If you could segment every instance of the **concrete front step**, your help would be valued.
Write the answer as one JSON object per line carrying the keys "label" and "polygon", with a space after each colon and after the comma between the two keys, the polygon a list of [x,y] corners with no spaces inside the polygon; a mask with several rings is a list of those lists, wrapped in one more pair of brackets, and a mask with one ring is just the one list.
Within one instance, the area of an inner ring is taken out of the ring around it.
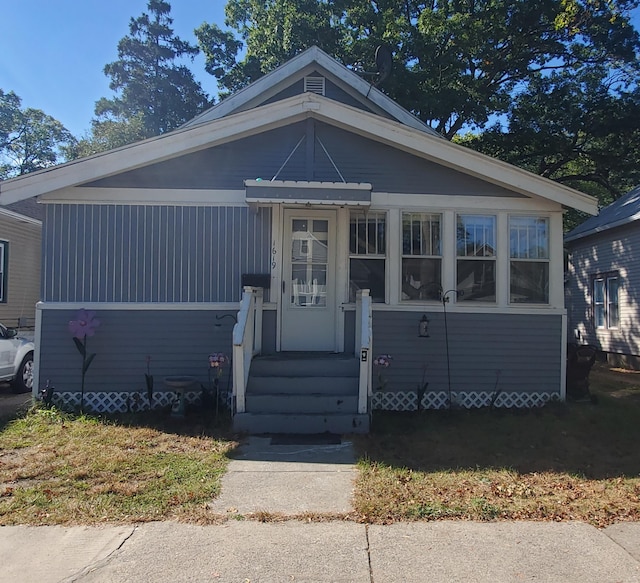
{"label": "concrete front step", "polygon": [[307,414],[293,413],[289,414],[267,413],[236,413],[233,422],[234,431],[256,434],[270,433],[313,434],[329,432],[337,434],[368,433],[369,429],[369,416],[365,414]]}
{"label": "concrete front step", "polygon": [[358,403],[358,394],[350,395],[334,394],[309,394],[299,395],[286,393],[256,394],[246,393],[246,410],[253,413],[312,413],[316,414],[353,413],[357,411]]}

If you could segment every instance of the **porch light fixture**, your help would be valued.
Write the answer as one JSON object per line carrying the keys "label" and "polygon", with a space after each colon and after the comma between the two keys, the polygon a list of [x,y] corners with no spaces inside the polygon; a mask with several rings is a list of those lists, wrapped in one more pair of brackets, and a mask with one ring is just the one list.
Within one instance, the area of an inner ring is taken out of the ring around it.
{"label": "porch light fixture", "polygon": [[429,337],[428,331],[429,319],[425,316],[427,315],[423,315],[419,322],[418,332],[418,336],[421,337],[425,338]]}

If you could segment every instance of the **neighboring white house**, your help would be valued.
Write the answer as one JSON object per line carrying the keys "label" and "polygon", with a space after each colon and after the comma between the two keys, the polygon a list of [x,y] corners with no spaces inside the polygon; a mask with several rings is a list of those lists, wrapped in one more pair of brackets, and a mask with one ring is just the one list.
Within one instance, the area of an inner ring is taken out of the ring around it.
{"label": "neighboring white house", "polygon": [[612,204],[602,209],[598,215],[589,219],[566,235],[565,242],[569,255],[569,268],[567,284],[567,303],[569,315],[569,339],[582,344],[592,344],[607,355],[612,363],[620,363],[636,367],[640,366],[640,230],[640,187],[636,187]]}

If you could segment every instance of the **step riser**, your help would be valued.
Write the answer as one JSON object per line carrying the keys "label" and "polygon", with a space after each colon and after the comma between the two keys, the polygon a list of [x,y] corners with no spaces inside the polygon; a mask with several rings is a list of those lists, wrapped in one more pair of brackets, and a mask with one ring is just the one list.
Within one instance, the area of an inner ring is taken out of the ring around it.
{"label": "step riser", "polygon": [[358,400],[357,396],[338,396],[314,395],[254,395],[246,394],[246,410],[252,413],[314,413],[318,414],[347,413],[353,413],[357,412]]}
{"label": "step riser", "polygon": [[245,413],[235,415],[233,425],[235,431],[255,434],[270,433],[285,433],[314,434],[327,432],[336,434],[367,433],[369,429],[369,415],[301,415],[257,414]]}
{"label": "step riser", "polygon": [[297,376],[302,377],[306,376],[317,377],[352,376],[356,378],[359,374],[359,362],[354,358],[338,360],[284,360],[273,360],[256,358],[252,361],[251,368],[251,376]]}
{"label": "step riser", "polygon": [[332,378],[318,377],[285,377],[269,376],[262,377],[250,376],[247,388],[247,393],[260,394],[288,393],[291,394],[310,394],[315,393],[329,395],[357,395],[358,389],[358,379],[347,377],[336,377]]}

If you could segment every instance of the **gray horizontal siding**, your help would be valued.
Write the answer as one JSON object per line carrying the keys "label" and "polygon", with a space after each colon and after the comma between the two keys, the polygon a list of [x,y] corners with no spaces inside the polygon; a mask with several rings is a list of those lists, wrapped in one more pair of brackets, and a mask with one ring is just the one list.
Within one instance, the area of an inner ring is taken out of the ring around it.
{"label": "gray horizontal siding", "polygon": [[[569,340],[574,339],[582,343],[593,344],[603,351],[629,355],[640,355],[640,338],[637,333],[640,323],[640,231],[635,223],[620,228],[609,230],[597,235],[581,239],[569,245],[570,255],[569,279],[566,288],[566,301],[568,309]],[[595,275],[604,274],[613,271],[619,271],[619,297],[620,325],[619,329],[603,330],[595,330],[592,315],[592,280]]]}
{"label": "gray horizontal siding", "polygon": [[239,301],[241,295],[241,274],[246,273],[270,273],[270,209],[251,210],[245,207],[200,207],[101,205],[48,205],[43,236],[44,254],[42,296],[45,301],[66,302],[219,302]]}
{"label": "gray horizontal siding", "polygon": [[[178,375],[194,376],[202,383],[208,382],[208,355],[213,352],[222,352],[231,356],[231,337],[233,321],[229,318],[217,322],[216,316],[226,312],[198,311],[98,310],[95,315],[101,322],[94,337],[88,338],[88,352],[97,354],[87,373],[85,391],[145,391],[146,356],[151,356],[151,372],[154,376],[156,390],[163,390],[163,377]],[[75,318],[75,311],[57,310],[44,310],[42,318],[42,346],[39,373],[42,386],[48,378],[58,391],[79,391],[81,358],[68,331],[68,322]]]}
{"label": "gray horizontal siding", "polygon": [[[521,195],[380,143],[329,125],[315,122],[313,132],[304,121],[254,136],[99,180],[86,185],[97,187],[212,189],[244,189],[244,180],[260,178],[270,180],[276,176],[280,180],[301,180],[361,182],[372,183],[373,191],[394,193],[516,197]],[[296,149],[296,145],[306,136],[310,137]],[[307,160],[313,160],[312,169],[307,168]]]}
{"label": "gray horizontal siding", "polygon": [[[496,389],[507,392],[537,393],[544,392],[559,392],[561,376],[561,348],[562,317],[554,315],[467,314],[447,313],[452,392],[483,391],[492,392]],[[392,366],[381,372],[388,382],[385,391],[414,391],[421,381],[424,367],[425,380],[429,383],[428,391],[448,391],[445,325],[443,312],[429,314],[429,338],[418,338],[417,333],[421,313],[384,311],[373,313],[373,342],[375,354],[392,354]],[[378,372],[374,366],[374,388],[377,383]]]}

